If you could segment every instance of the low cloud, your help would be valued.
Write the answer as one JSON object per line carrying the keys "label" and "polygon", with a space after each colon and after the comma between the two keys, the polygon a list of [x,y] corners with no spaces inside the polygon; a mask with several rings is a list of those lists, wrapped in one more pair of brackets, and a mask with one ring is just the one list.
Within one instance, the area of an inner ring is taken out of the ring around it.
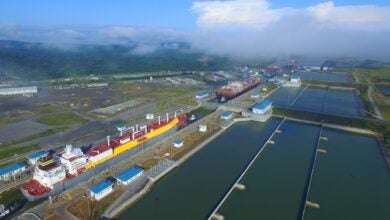
{"label": "low cloud", "polygon": [[301,9],[289,7],[277,8],[272,8],[272,2],[265,0],[229,0],[227,1],[205,1],[193,3],[191,10],[198,15],[197,23],[199,28],[197,37],[192,40],[195,46],[212,53],[228,55],[240,59],[253,59],[282,56],[301,55],[322,57],[337,56],[344,56],[390,60],[390,41],[388,37],[390,33],[390,7],[381,7],[373,5],[343,6],[336,6],[333,1],[326,2]]}
{"label": "low cloud", "polygon": [[133,50],[128,53],[142,55],[154,52],[159,48],[172,49],[178,48],[178,42],[186,42],[196,49],[211,54],[225,55],[242,60],[252,60],[297,55],[321,57],[347,56],[368,59],[390,60],[390,7],[385,6],[367,5],[338,6],[332,0],[303,8],[286,7],[274,8],[271,0],[228,0],[226,1],[194,1],[189,11],[197,16],[196,22],[198,27],[193,30],[181,30],[169,28],[153,27],[121,26],[26,26],[9,23],[0,23],[0,39],[5,39],[46,42],[57,47],[65,49],[72,49],[71,44],[125,44],[134,46]]}

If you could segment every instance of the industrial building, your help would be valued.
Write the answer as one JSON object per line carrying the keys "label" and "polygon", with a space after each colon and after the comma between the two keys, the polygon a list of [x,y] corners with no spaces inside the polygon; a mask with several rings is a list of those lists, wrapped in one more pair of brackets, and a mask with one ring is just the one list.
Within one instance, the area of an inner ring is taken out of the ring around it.
{"label": "industrial building", "polygon": [[177,148],[181,148],[184,144],[184,141],[179,139],[177,141],[176,139],[173,143],[173,146]]}
{"label": "industrial building", "polygon": [[294,87],[300,87],[301,85],[301,78],[298,76],[292,76],[289,81],[285,81],[283,84],[283,86]]}
{"label": "industrial building", "polygon": [[0,88],[0,95],[8,95],[25,94],[34,94],[38,92],[38,90],[37,86],[33,86],[31,87],[20,87],[4,88]]}
{"label": "industrial building", "polygon": [[203,124],[199,125],[199,131],[202,132],[206,132],[207,130],[207,125]]}
{"label": "industrial building", "polygon": [[258,93],[254,93],[249,96],[252,98],[256,98],[260,97],[260,94]]}
{"label": "industrial building", "polygon": [[0,180],[8,180],[13,176],[22,173],[26,168],[26,164],[22,163],[15,163],[17,164],[13,164],[0,169]]}
{"label": "industrial building", "polygon": [[28,162],[30,164],[35,165],[39,159],[48,155],[49,153],[48,151],[44,150],[40,151],[39,151],[31,154],[27,156]]}
{"label": "industrial building", "polygon": [[272,101],[268,100],[264,100],[259,103],[255,104],[252,108],[252,112],[256,114],[266,114],[268,111],[272,110]]}
{"label": "industrial building", "polygon": [[228,120],[232,118],[233,117],[233,113],[231,112],[225,112],[221,114],[220,118],[223,119]]}
{"label": "industrial building", "polygon": [[90,188],[89,187],[90,197],[93,199],[97,201],[101,200],[103,198],[113,192],[113,187],[114,183],[106,179],[102,181],[95,185]]}
{"label": "industrial building", "polygon": [[141,167],[137,166],[133,166],[127,170],[120,173],[119,174],[116,178],[120,184],[127,185],[130,183],[134,181],[140,177],[141,177],[144,172],[144,169]]}
{"label": "industrial building", "polygon": [[196,99],[200,99],[208,97],[209,94],[206,92],[199,92],[201,93],[197,93],[195,97]]}

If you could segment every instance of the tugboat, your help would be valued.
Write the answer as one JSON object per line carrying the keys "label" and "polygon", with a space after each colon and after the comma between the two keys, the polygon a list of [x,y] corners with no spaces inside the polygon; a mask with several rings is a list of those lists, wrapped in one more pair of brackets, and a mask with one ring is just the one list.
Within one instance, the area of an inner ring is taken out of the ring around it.
{"label": "tugboat", "polygon": [[16,212],[23,208],[27,201],[26,199],[21,199],[23,200],[18,200],[11,203],[5,207],[1,203],[0,208],[0,219],[5,219]]}
{"label": "tugboat", "polygon": [[197,118],[196,119],[196,115],[192,114],[190,118],[189,119],[190,124],[191,123],[195,122]]}

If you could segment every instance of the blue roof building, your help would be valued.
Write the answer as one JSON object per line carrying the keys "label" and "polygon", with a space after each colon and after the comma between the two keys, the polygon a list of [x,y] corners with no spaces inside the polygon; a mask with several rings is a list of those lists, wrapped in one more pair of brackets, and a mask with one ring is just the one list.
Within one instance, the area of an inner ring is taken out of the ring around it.
{"label": "blue roof building", "polygon": [[271,109],[272,109],[272,101],[268,100],[264,100],[259,103],[255,104],[252,108],[252,112],[258,114],[264,114]]}
{"label": "blue roof building", "polygon": [[113,184],[115,184],[107,179],[106,179],[89,188],[90,194],[91,197],[96,200],[99,200],[103,198],[109,194],[113,191]]}
{"label": "blue roof building", "polygon": [[179,148],[183,146],[184,142],[183,140],[177,139],[179,140],[175,140],[173,143],[174,147]]}
{"label": "blue roof building", "polygon": [[119,174],[116,178],[119,182],[125,185],[127,185],[132,182],[141,177],[144,172],[144,170],[142,167],[136,166],[134,166],[130,168],[129,169],[124,171],[120,173]]}
{"label": "blue roof building", "polygon": [[0,168],[0,180],[6,180],[10,178],[13,175],[20,173],[24,171],[26,167],[26,164],[22,163],[18,163],[3,167],[5,168]]}
{"label": "blue roof building", "polygon": [[48,155],[49,153],[49,152],[45,150],[41,150],[43,151],[40,151],[27,155],[28,162],[31,164],[36,164],[37,160]]}
{"label": "blue roof building", "polygon": [[201,93],[197,93],[195,97],[195,98],[199,99],[203,98],[208,97],[208,92],[199,92]]}
{"label": "blue roof building", "polygon": [[227,120],[232,118],[233,117],[233,113],[231,112],[223,112],[225,113],[221,114],[220,118],[223,119]]}

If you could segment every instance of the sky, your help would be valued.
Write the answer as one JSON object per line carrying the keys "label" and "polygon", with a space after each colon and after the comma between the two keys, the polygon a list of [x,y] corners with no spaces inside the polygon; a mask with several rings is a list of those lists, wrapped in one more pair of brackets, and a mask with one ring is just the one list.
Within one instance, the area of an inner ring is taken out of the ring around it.
{"label": "sky", "polygon": [[390,42],[388,38],[390,31],[390,0],[384,0],[295,0],[196,0],[67,0],[0,0],[0,39],[31,41],[40,41],[52,43],[116,43],[132,41],[139,42],[151,51],[162,41],[186,41],[198,49],[211,53],[235,56],[243,58],[257,58],[269,56],[300,54],[331,56],[352,56],[390,59]]}

